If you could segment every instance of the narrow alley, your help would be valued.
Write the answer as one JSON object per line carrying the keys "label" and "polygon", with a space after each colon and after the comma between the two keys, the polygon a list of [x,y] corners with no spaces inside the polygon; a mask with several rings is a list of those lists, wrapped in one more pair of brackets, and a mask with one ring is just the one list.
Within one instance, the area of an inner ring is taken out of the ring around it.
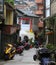
{"label": "narrow alley", "polygon": [[13,60],[5,61],[0,62],[0,65],[39,65],[39,61],[38,60],[36,61],[33,60],[33,56],[35,53],[36,49],[34,48],[31,49],[26,51],[26,49],[23,53],[21,57],[19,54],[16,54]]}
{"label": "narrow alley", "polygon": [[[0,65],[56,65],[56,0],[0,0]],[[36,52],[37,49],[37,54]],[[40,47],[40,51],[39,49]]]}

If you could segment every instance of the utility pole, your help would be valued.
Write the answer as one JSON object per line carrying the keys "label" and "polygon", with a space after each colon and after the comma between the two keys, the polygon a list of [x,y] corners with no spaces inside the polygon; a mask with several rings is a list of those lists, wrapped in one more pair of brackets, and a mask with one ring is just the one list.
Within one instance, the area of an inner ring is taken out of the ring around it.
{"label": "utility pole", "polygon": [[[46,9],[46,0],[44,0],[44,19],[46,16],[46,11],[45,13]],[[45,35],[45,20],[43,21],[44,23],[44,37]]]}

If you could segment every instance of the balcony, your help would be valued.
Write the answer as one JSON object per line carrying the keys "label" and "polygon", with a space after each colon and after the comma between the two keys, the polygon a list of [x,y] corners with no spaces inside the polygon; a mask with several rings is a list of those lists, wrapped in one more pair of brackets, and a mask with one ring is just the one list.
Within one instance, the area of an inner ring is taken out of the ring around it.
{"label": "balcony", "polygon": [[40,10],[36,10],[38,11],[35,11],[35,14],[42,15],[43,13],[44,12]]}
{"label": "balcony", "polygon": [[40,10],[44,9],[44,7],[41,3],[39,6],[39,10],[42,9]]}
{"label": "balcony", "polygon": [[41,4],[43,3],[43,0],[35,0],[36,3]]}

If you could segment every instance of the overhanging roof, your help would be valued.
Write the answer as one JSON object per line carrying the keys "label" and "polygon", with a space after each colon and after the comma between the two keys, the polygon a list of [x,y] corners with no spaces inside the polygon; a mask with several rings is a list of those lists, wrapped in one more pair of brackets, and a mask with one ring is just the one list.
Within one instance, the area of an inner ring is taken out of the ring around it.
{"label": "overhanging roof", "polygon": [[15,9],[22,14],[24,16],[30,17],[34,17],[37,18],[35,17],[39,18],[40,17],[36,15],[27,10],[19,9]]}

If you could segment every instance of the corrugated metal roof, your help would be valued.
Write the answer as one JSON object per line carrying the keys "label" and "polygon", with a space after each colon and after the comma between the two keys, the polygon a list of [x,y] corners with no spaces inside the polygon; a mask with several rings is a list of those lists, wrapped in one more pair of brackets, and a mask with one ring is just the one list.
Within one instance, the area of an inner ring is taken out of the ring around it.
{"label": "corrugated metal roof", "polygon": [[30,11],[26,9],[25,10],[23,9],[16,9],[22,12],[24,16],[35,17],[40,17],[34,14]]}

